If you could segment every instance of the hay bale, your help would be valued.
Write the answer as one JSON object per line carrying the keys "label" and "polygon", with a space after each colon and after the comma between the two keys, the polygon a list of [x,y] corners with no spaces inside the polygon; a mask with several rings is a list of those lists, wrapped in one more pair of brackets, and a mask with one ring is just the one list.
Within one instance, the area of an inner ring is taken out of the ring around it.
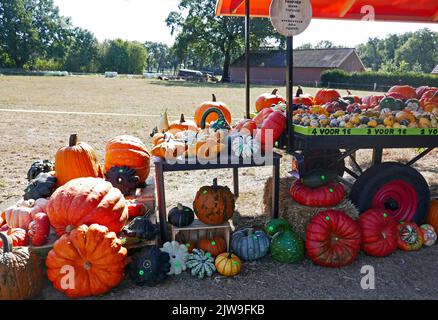
{"label": "hay bale", "polygon": [[[291,225],[293,230],[298,233],[304,241],[307,226],[310,222],[311,218],[320,212],[329,209],[342,211],[354,219],[358,219],[359,212],[352,202],[346,198],[339,204],[333,207],[310,207],[299,204],[290,197],[288,192],[295,179],[290,177],[280,178],[280,192],[279,197],[280,201],[279,208],[279,216],[288,220]],[[262,208],[264,213],[270,214],[272,206],[272,178],[269,178],[266,182],[264,189]]]}

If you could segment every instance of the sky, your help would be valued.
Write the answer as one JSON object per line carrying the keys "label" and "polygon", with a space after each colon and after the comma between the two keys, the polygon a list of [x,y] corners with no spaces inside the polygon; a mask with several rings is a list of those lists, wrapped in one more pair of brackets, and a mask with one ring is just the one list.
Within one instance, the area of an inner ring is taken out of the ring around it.
{"label": "sky", "polygon": [[[71,17],[74,25],[92,31],[100,41],[107,39],[121,38],[125,40],[138,41],[142,42],[147,41],[161,42],[171,45],[174,39],[164,21],[170,12],[177,9],[179,0],[54,0],[62,15]],[[328,40],[340,45],[351,47],[366,42],[369,37],[378,37],[382,38],[391,33],[402,33],[427,27],[433,31],[438,32],[438,24],[402,23],[386,23],[382,22],[350,21],[318,20],[314,19],[307,30],[294,38],[294,48],[306,42],[315,44],[322,40]]]}

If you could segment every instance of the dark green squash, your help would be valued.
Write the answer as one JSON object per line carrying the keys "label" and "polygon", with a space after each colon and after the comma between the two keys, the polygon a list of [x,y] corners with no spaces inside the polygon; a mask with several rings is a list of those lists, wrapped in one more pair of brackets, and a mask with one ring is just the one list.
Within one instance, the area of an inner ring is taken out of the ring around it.
{"label": "dark green squash", "polygon": [[319,169],[315,169],[308,172],[303,176],[301,180],[303,184],[307,187],[311,188],[315,188],[323,186],[328,184],[336,180],[337,175],[335,172],[326,170]]}
{"label": "dark green squash", "polygon": [[147,240],[151,240],[155,239],[159,232],[159,228],[157,224],[153,224],[150,219],[151,212],[147,212],[144,216],[140,216],[135,218],[124,227],[122,231],[123,234],[128,237],[132,237]]}
{"label": "dark green squash", "polygon": [[216,131],[221,130],[230,130],[231,128],[230,124],[228,122],[225,118],[224,114],[223,113],[219,108],[213,107],[208,109],[207,109],[203,115],[200,123],[201,129],[205,129],[207,116],[208,117],[211,113],[215,113],[218,115],[218,119],[210,125],[209,129]]}
{"label": "dark green squash", "polygon": [[157,246],[149,246],[144,248],[132,258],[132,260],[128,267],[130,278],[135,284],[141,286],[146,285],[152,287],[164,281],[167,277],[167,275],[170,271],[171,267],[169,254],[160,250]]}
{"label": "dark green squash", "polygon": [[304,243],[300,237],[293,232],[288,222],[283,218],[273,219],[268,222],[266,226],[266,231],[268,235],[272,236],[271,243],[271,251],[272,257],[276,260],[280,262],[287,263],[292,263],[297,262],[303,259],[304,255]]}
{"label": "dark green squash", "polygon": [[184,227],[190,225],[194,220],[194,211],[190,208],[186,206],[184,206],[180,203],[178,203],[176,207],[172,208],[169,212],[168,219],[169,223],[177,227]]}
{"label": "dark green squash", "polygon": [[34,199],[35,200],[42,198],[47,198],[51,196],[54,191],[56,187],[57,178],[49,173],[40,173],[37,177],[30,182],[24,191],[24,200]]}
{"label": "dark green squash", "polygon": [[231,245],[232,252],[234,252],[237,256],[243,260],[248,261],[253,261],[263,257],[269,252],[270,242],[269,238],[264,231],[260,230],[255,230],[252,228],[244,228],[236,231],[232,234]]}
{"label": "dark green squash", "polygon": [[47,160],[39,160],[35,162],[31,165],[31,166],[27,173],[27,177],[28,181],[30,181],[34,179],[41,173],[47,173],[53,171],[54,171],[54,162]]}
{"label": "dark green squash", "polygon": [[139,178],[136,174],[136,170],[132,168],[125,166],[119,167],[121,166],[113,166],[110,170],[105,173],[106,179],[108,181],[113,185],[113,187],[117,188],[121,191],[123,195],[127,196],[131,194],[138,186],[139,182]]}
{"label": "dark green squash", "polygon": [[386,97],[382,99],[379,106],[380,106],[380,110],[385,109],[389,109],[392,111],[398,111],[404,109],[405,106],[403,101],[399,99],[395,99],[392,97]]}

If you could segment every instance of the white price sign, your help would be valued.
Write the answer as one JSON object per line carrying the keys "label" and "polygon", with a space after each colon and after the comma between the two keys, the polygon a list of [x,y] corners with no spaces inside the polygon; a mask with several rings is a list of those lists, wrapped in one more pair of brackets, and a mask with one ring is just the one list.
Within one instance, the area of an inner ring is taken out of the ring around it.
{"label": "white price sign", "polygon": [[279,33],[286,36],[295,36],[303,32],[309,25],[312,18],[312,8],[310,0],[273,0],[270,7],[270,14],[272,25],[277,31]]}

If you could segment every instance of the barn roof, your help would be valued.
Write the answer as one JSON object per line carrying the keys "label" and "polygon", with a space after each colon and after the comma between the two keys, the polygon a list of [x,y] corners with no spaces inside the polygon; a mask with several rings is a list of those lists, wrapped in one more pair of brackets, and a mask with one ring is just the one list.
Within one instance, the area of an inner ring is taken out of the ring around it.
{"label": "barn roof", "polygon": [[[339,68],[342,64],[351,54],[355,54],[360,61],[354,48],[332,48],[330,49],[294,49],[293,53],[294,67],[300,67],[335,68]],[[254,51],[250,53],[250,61],[251,67],[269,67],[273,68],[278,67],[286,67],[287,52],[282,50],[264,50],[262,51]],[[235,67],[245,67],[245,55],[243,55],[235,60],[232,66]]]}
{"label": "barn roof", "polygon": [[438,76],[438,64],[431,73],[433,74],[437,74]]}

